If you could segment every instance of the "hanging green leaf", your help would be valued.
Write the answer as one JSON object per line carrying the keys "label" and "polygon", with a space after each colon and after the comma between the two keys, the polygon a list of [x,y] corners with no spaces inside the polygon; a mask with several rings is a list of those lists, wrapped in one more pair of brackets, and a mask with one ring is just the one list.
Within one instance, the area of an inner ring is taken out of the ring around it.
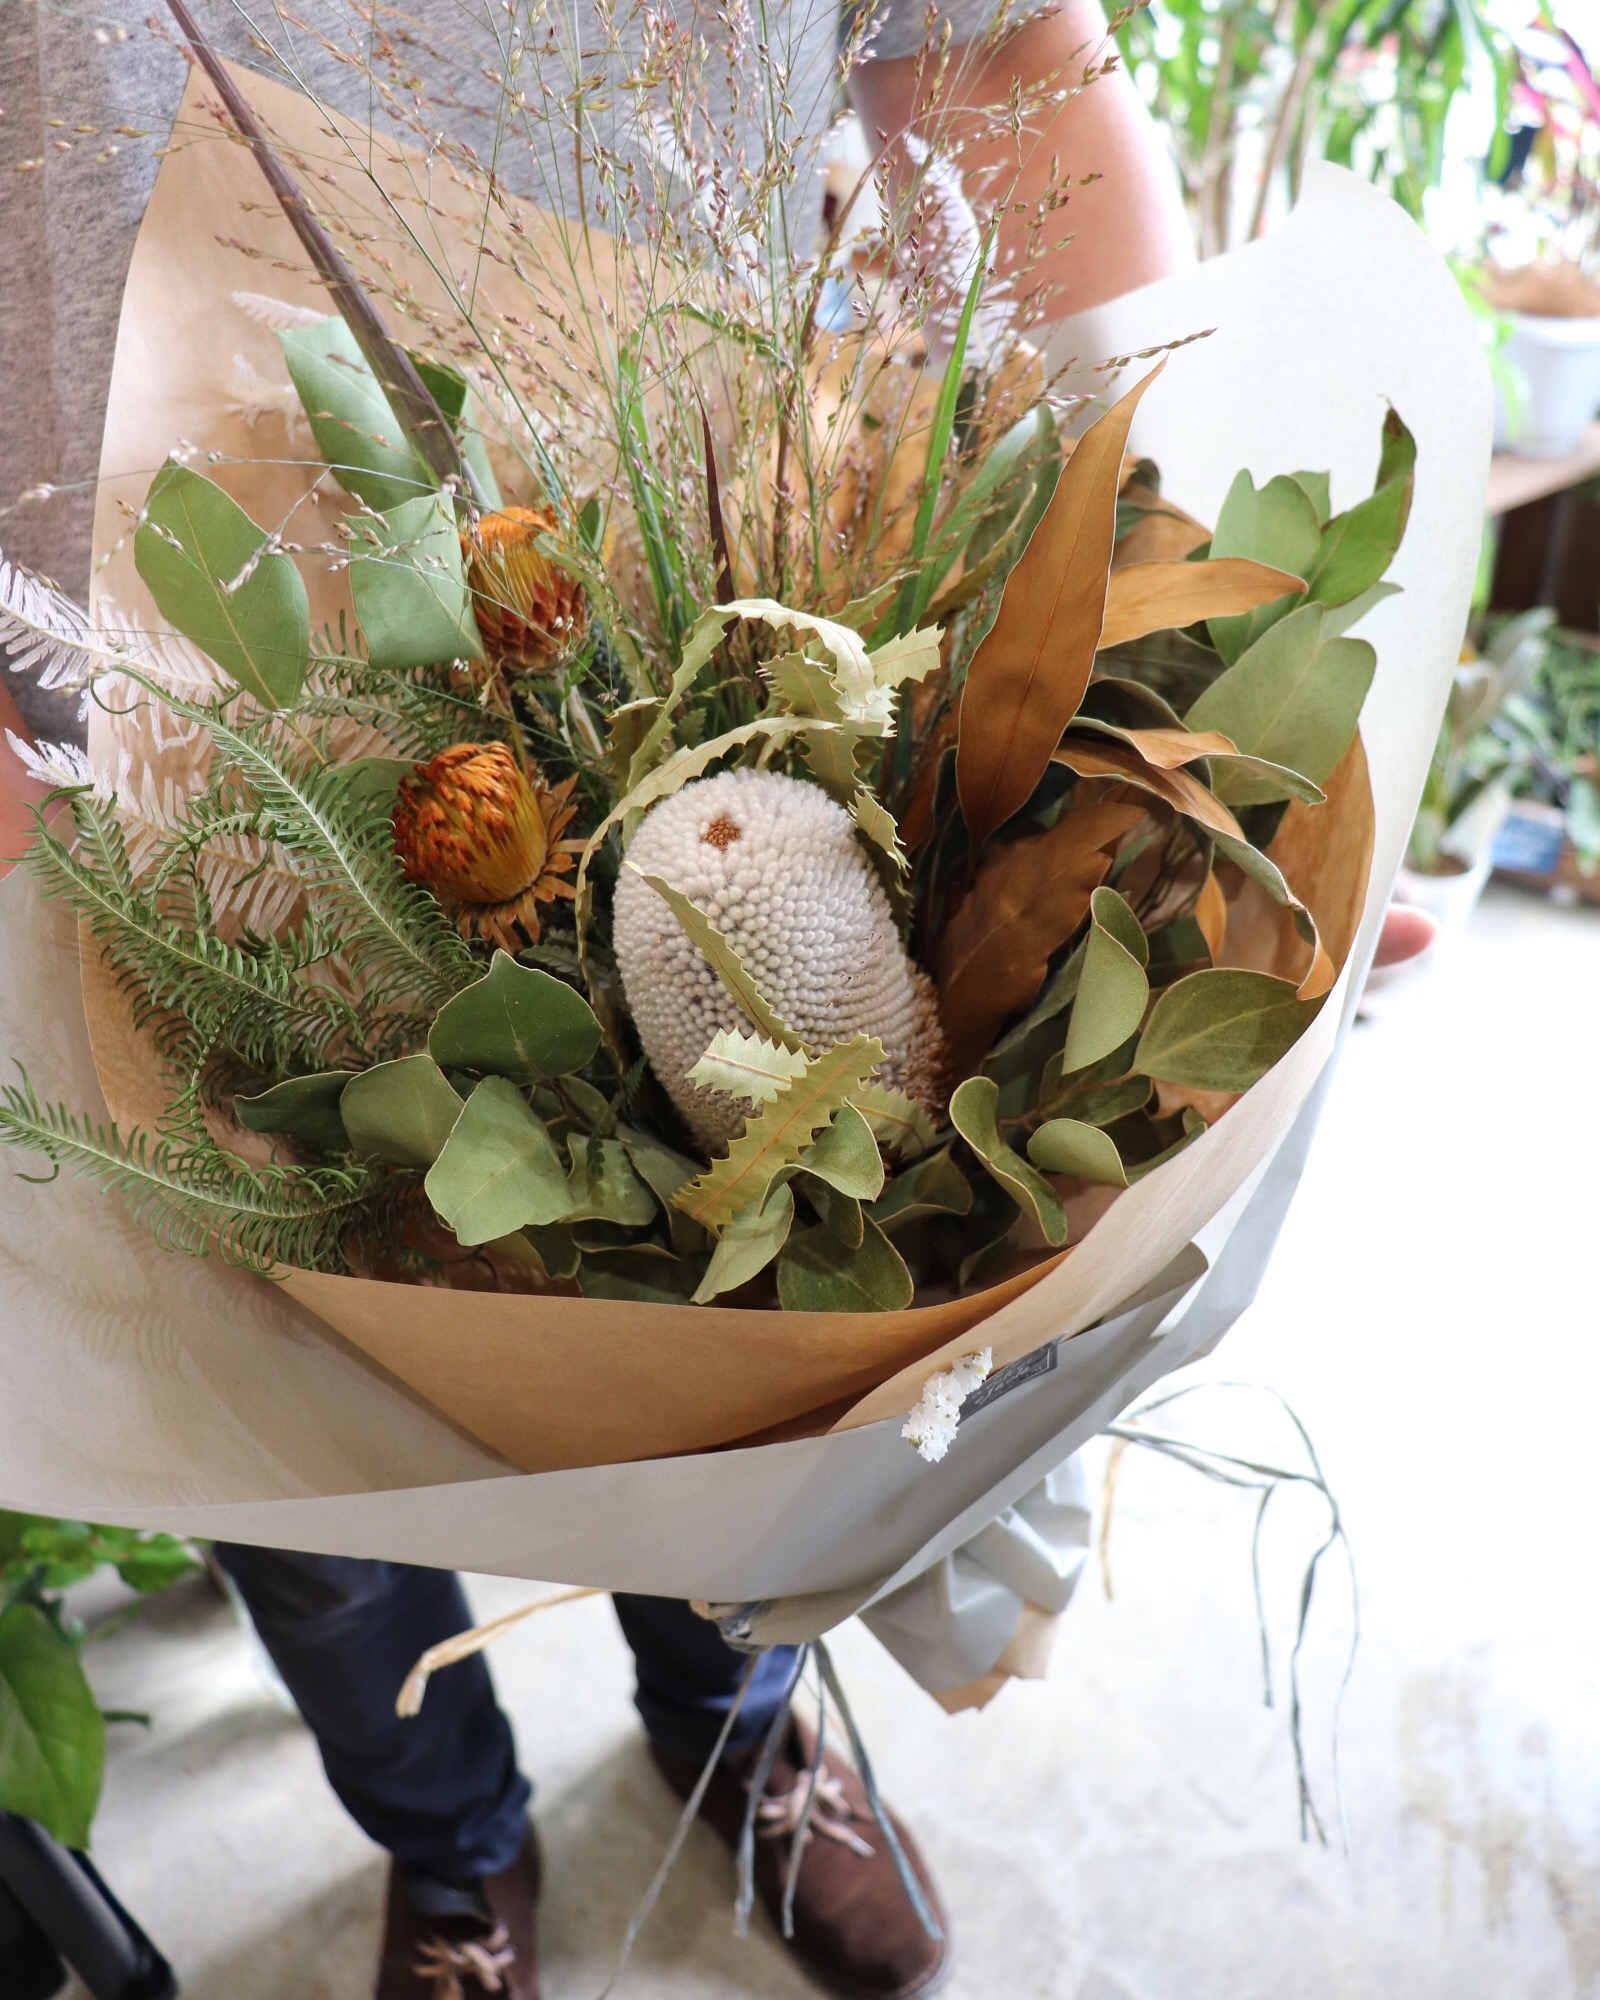
{"label": "hanging green leaf", "polygon": [[1322,533],[1318,558],[1310,576],[1310,595],[1325,605],[1342,605],[1360,597],[1379,582],[1397,552],[1407,526],[1413,493],[1416,455],[1415,440],[1392,406],[1385,417],[1379,468],[1373,494],[1328,522]]}
{"label": "hanging green leaf", "polygon": [[493,1074],[477,1084],[424,1183],[430,1203],[463,1245],[476,1246],[526,1227],[566,1220],[569,1198],[566,1170],[547,1129],[512,1082]]}
{"label": "hanging green leaf", "polygon": [[1150,993],[1146,971],[1149,958],[1148,942],[1131,908],[1117,891],[1103,887],[1094,890],[1090,903],[1090,926],[1062,1058],[1064,1071],[1073,1072],[1098,1062],[1123,1045],[1138,1029]]}
{"label": "hanging green leaf", "polygon": [[827,1182],[802,1173],[796,1183],[807,1199],[821,1224],[838,1236],[844,1244],[853,1249],[861,1247],[864,1237],[863,1211],[861,1202],[855,1198],[841,1193]]}
{"label": "hanging green leaf", "polygon": [[780,1170],[797,1165],[816,1136],[852,1094],[864,1084],[884,1059],[883,1047],[875,1038],[859,1035],[810,1060],[806,1070],[774,1103],[761,1109],[721,1159],[673,1198],[683,1212],[704,1226],[717,1231],[742,1210],[762,1203]]}
{"label": "hanging green leaf", "polygon": [[441,1069],[502,1077],[528,1085],[580,1069],[592,1058],[600,1042],[600,1026],[591,1008],[571,986],[536,968],[522,966],[504,950],[495,953],[487,974],[446,1003],[437,1016],[429,1035],[428,1052]]}
{"label": "hanging green leaf", "polygon": [[347,1082],[338,1106],[352,1150],[402,1166],[427,1168],[437,1159],[462,1110],[462,1101],[431,1056],[420,1053],[374,1067]]}
{"label": "hanging green leaf", "polygon": [[1317,1013],[1321,1001],[1298,1001],[1294,983],[1257,972],[1233,969],[1211,969],[1191,974],[1166,989],[1159,997],[1141,1036],[1135,1065],[1143,1074],[1192,1088],[1221,1091],[1242,1091],[1250,1087],[1287,1052]]}
{"label": "hanging green leaf", "polygon": [[678,1256],[650,1243],[586,1251],[576,1278],[583,1297],[665,1304],[691,1303],[708,1266],[705,1257]]}
{"label": "hanging green leaf", "polygon": [[764,1039],[797,1053],[803,1049],[800,1040],[780,1019],[760,991],[731,942],[690,899],[661,878],[627,863],[666,903],[686,935],[711,965],[724,987]]}
{"label": "hanging green leaf", "polygon": [[780,1306],[787,1311],[830,1312],[870,1312],[899,1310],[911,1305],[915,1288],[909,1269],[886,1235],[874,1222],[865,1220],[861,1247],[853,1249],[825,1225],[791,1235],[777,1263]]}
{"label": "hanging green leaf", "polygon": [[335,316],[310,326],[278,332],[292,381],[307,417],[319,452],[346,491],[381,513],[437,486],[437,479],[407,441],[383,391],[344,320]]}
{"label": "hanging green leaf", "polygon": [[625,1125],[618,1125],[617,1136],[624,1145],[635,1170],[651,1190],[667,1218],[674,1251],[684,1256],[704,1249],[708,1235],[675,1205],[673,1196],[700,1172],[700,1163],[672,1149],[653,1135],[644,1133]]}
{"label": "hanging green leaf", "polygon": [[830,1123],[801,1159],[805,1171],[832,1186],[842,1195],[861,1200],[875,1200],[883,1189],[885,1172],[876,1137],[866,1117],[855,1105],[846,1103],[834,1115]]}
{"label": "hanging green leaf", "polygon": [[298,568],[221,488],[184,465],[170,459],[152,483],[134,535],[135,565],[165,619],[204,652],[237,685],[267,709],[291,705],[300,694],[310,659],[309,604]]}
{"label": "hanging green leaf", "polygon": [[792,1227],[794,1215],[793,1193],[787,1181],[774,1185],[765,1202],[734,1217],[721,1233],[692,1301],[702,1305],[723,1293],[734,1290],[758,1276],[782,1250]]}
{"label": "hanging green leaf", "polygon": [[[1223,504],[1209,551],[1210,559],[1244,557],[1301,578],[1309,578],[1318,561],[1323,536],[1316,503],[1296,478],[1280,474],[1258,490],[1247,471],[1239,472]],[[1233,662],[1299,601],[1290,595],[1235,617],[1211,619],[1208,627],[1211,640],[1226,661]]]}
{"label": "hanging green leaf", "polygon": [[1326,525],[1331,513],[1331,480],[1328,471],[1299,471],[1290,475],[1306,494],[1316,513],[1319,523]]}
{"label": "hanging green leaf", "polygon": [[657,1208],[653,1194],[632,1168],[626,1149],[619,1141],[573,1133],[567,1140],[571,1166],[567,1184],[568,1208],[563,1221],[570,1224],[599,1220],[623,1227],[646,1227],[653,1221]]}
{"label": "hanging green leaf", "polygon": [[955,1164],[948,1146],[895,1174],[880,1197],[869,1210],[869,1217],[888,1232],[935,1215],[966,1216],[973,1204],[971,1184]]}
{"label": "hanging green leaf", "polygon": [[67,1848],[86,1849],[101,1787],[104,1767],[104,1722],[74,1649],[47,1615],[31,1603],[19,1602],[0,1612],[0,1810],[35,1821]]}
{"label": "hanging green leaf", "polygon": [[787,1085],[805,1072],[805,1055],[759,1035],[748,1035],[736,1029],[717,1032],[706,1052],[688,1073],[688,1080],[701,1088],[719,1091],[755,1104],[771,1103]]}
{"label": "hanging green leaf", "polygon": [[234,1099],[234,1108],[239,1124],[250,1131],[281,1134],[306,1141],[328,1152],[345,1152],[351,1147],[340,1111],[342,1095],[355,1072],[339,1071],[287,1079],[258,1094]]}
{"label": "hanging green leaf", "polygon": [[483,657],[483,648],[464,571],[461,544],[451,503],[441,494],[431,492],[393,507],[384,516],[351,518],[350,580],[356,615],[374,670],[401,674],[417,667]]}
{"label": "hanging green leaf", "polygon": [[1127,1166],[1128,1184],[1134,1184],[1184,1150],[1207,1129],[1206,1120],[1192,1107],[1185,1107],[1182,1116],[1183,1132],[1179,1138],[1154,1155]]}
{"label": "hanging green leaf", "polygon": [[1046,1173],[1069,1175],[1096,1184],[1128,1186],[1129,1178],[1115,1144],[1100,1127],[1070,1119],[1057,1117],[1040,1126],[1029,1139],[1028,1154],[1032,1163]]}
{"label": "hanging green leaf", "polygon": [[[1325,637],[1320,605],[1307,605],[1290,613],[1265,633],[1197,700],[1184,719],[1191,730],[1221,731],[1244,752],[1296,771],[1319,785],[1327,779],[1350,744],[1377,664],[1373,648],[1364,640]],[[1214,772],[1214,791],[1228,805],[1263,803],[1283,794],[1273,779],[1220,761]]]}
{"label": "hanging green leaf", "polygon": [[1047,1242],[1058,1247],[1067,1240],[1066,1218],[1058,1197],[1041,1175],[999,1135],[997,1121],[999,1090],[993,1079],[973,1076],[961,1084],[950,1101],[950,1121],[1003,1191],[1036,1221]]}

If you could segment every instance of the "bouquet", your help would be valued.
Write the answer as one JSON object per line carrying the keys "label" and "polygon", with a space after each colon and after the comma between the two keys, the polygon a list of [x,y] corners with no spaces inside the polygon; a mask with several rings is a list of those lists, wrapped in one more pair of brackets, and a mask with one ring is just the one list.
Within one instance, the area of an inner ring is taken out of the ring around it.
{"label": "bouquet", "polygon": [[[879,1500],[947,1448],[995,1362],[1011,1390],[967,1476],[851,1552],[829,1507],[797,1543],[775,1492],[721,1556],[681,1517],[655,1531],[619,1507],[554,1560],[481,1510],[472,1561],[727,1599],[806,1597],[817,1630],[1006,1500],[1152,1377],[1140,1346],[1206,1270],[1189,1243],[1272,1156],[1324,1067],[1384,884],[1373,831],[1408,808],[1444,684],[1438,662],[1371,775],[1358,726],[1380,658],[1351,628],[1390,594],[1419,464],[1410,408],[1370,406],[1375,476],[1341,503],[1292,446],[1234,475],[1207,521],[1177,505],[1132,430],[1143,399],[1206,364],[1173,326],[1082,385],[1035,351],[1021,289],[992,265],[992,217],[932,169],[900,208],[879,163],[880,230],[850,246],[842,206],[816,254],[782,266],[754,224],[774,190],[739,193],[680,117],[637,154],[591,155],[602,194],[579,223],[509,195],[465,153],[420,222],[417,157],[365,145],[309,100],[216,67],[187,96],[257,143],[169,157],[130,281],[108,439],[94,615],[11,573],[10,614],[48,670],[90,694],[90,753],[36,752],[60,796],[29,853],[32,889],[77,921],[94,1062],[112,1115],[49,1096],[27,1070],[4,1090],[0,1138],[113,1189],[163,1247],[218,1257],[285,1293],[514,1468],[662,1472],[680,1497],[707,1447],[747,1495],[796,1448],[863,1433]],[[187,361],[214,344],[201,304],[224,306],[248,395],[206,406]],[[217,243],[262,163],[332,187]],[[1421,615],[1448,627],[1466,540],[1452,518],[1435,529],[1439,582]],[[1093,1393],[1057,1366],[1058,1342],[1099,1323]],[[240,284],[239,248],[273,270],[272,292]],[[293,450],[238,450],[269,419]],[[325,1531],[353,1553],[385,1544],[347,1526]],[[905,242],[923,228],[938,246],[908,272]],[[260,1536],[316,1542],[304,1514]]]}

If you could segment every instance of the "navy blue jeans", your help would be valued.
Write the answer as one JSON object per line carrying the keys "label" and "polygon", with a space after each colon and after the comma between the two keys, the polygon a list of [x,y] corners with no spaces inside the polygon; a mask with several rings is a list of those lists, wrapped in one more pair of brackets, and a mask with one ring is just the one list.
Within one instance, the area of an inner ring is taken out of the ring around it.
{"label": "navy blue jeans", "polygon": [[[412,1875],[461,1886],[509,1866],[522,1848],[531,1787],[516,1765],[512,1736],[481,1654],[447,1669],[432,1679],[419,1717],[397,1718],[394,1704],[404,1677],[424,1651],[474,1622],[458,1579],[448,1572],[396,1564],[217,1544],[215,1554],[243,1596],[259,1635],[317,1741],[330,1784],[352,1817]],[[619,1594],[614,1605],[637,1666],[637,1706],[653,1742],[670,1754],[701,1762],[710,1754],[749,1662],[683,1602]],[[774,1649],[761,1657],[730,1741],[734,1749],[748,1746],[765,1728],[785,1692],[793,1664],[791,1649]]]}

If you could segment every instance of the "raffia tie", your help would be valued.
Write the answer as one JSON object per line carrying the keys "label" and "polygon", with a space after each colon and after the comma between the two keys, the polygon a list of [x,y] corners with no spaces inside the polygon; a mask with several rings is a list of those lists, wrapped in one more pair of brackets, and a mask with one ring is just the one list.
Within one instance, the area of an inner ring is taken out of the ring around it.
{"label": "raffia tie", "polygon": [[488,1938],[457,1944],[443,1938],[432,1938],[423,1943],[414,1970],[420,1978],[434,1980],[433,2000],[469,2000],[465,1980],[470,1979],[478,1992],[495,1995],[509,1991],[504,1975],[513,1967],[515,1957],[505,1925],[498,1925]]}
{"label": "raffia tie", "polygon": [[[862,1858],[872,1858],[875,1849],[849,1825],[853,1815],[842,1780],[824,1769],[816,1773],[814,1800],[807,1829],[845,1846]],[[812,1773],[802,1772],[789,1792],[765,1795],[757,1805],[757,1836],[765,1839],[792,1838],[801,1825],[812,1788]]]}

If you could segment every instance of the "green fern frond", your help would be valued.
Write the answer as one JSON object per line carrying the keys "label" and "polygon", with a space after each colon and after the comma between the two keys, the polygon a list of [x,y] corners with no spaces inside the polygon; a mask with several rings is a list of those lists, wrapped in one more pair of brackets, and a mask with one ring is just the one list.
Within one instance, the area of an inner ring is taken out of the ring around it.
{"label": "green fern frond", "polygon": [[195,1255],[218,1254],[226,1261],[266,1275],[281,1265],[309,1269],[346,1269],[346,1246],[352,1236],[369,1234],[378,1224],[395,1184],[378,1169],[249,1167],[205,1138],[184,1135],[154,1136],[138,1129],[124,1136],[115,1125],[98,1126],[57,1104],[41,1104],[25,1074],[20,1084],[0,1086],[0,1140],[44,1156],[58,1173],[65,1166],[118,1194],[163,1247]]}
{"label": "green fern frond", "polygon": [[195,705],[150,687],[173,713],[202,727],[253,796],[260,813],[252,825],[258,837],[278,844],[290,858],[314,905],[339,936],[343,955],[368,992],[389,1002],[403,996],[435,1009],[479,974],[476,960],[433,898],[405,878],[394,852],[390,819],[380,806],[351,797],[335,765],[321,764],[272,717],[236,721],[224,708]]}
{"label": "green fern frond", "polygon": [[285,1069],[319,1067],[340,1046],[359,1036],[359,1017],[347,998],[332,987],[306,979],[307,967],[327,951],[317,936],[228,944],[204,927],[186,928],[172,921],[134,879],[113,808],[90,793],[78,793],[71,799],[78,840],[71,849],[41,825],[27,855],[28,865],[46,894],[66,902],[108,952],[122,982],[139,999],[141,1021],[172,1014],[187,1024],[196,1047],[227,1047],[256,1068],[275,1074]]}

